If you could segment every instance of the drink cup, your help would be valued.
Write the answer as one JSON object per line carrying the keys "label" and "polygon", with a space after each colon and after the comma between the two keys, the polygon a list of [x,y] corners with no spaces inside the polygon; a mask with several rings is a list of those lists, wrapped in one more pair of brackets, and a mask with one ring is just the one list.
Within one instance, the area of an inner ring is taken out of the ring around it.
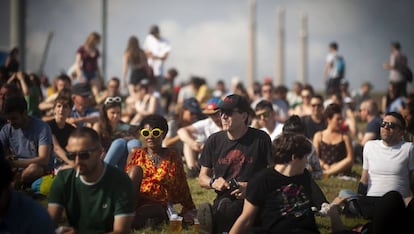
{"label": "drink cup", "polygon": [[169,222],[169,230],[172,232],[181,232],[182,230],[182,225],[183,217],[179,216],[171,216]]}
{"label": "drink cup", "polygon": [[200,229],[200,224],[198,219],[196,217],[194,220],[194,231],[197,233],[199,233]]}

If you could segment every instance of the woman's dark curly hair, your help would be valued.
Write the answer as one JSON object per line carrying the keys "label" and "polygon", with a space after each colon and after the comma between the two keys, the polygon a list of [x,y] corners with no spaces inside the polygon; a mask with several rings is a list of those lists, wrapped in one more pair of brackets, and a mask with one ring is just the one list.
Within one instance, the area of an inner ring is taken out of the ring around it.
{"label": "woman's dark curly hair", "polygon": [[332,103],[327,106],[324,112],[324,117],[327,121],[327,119],[332,119],[332,117],[336,114],[340,114],[342,113],[342,109],[340,105],[335,103]]}
{"label": "woman's dark curly hair", "polygon": [[289,163],[292,159],[292,155],[300,159],[301,159],[311,153],[312,148],[311,143],[305,136],[300,134],[289,132],[284,132],[272,142],[272,157],[275,164],[282,164]]}
{"label": "woman's dark curly hair", "polygon": [[162,131],[163,129],[164,134],[167,134],[168,130],[168,124],[166,119],[162,116],[158,114],[152,114],[143,118],[140,124],[140,130],[146,127],[144,126],[147,124],[153,128],[160,128]]}

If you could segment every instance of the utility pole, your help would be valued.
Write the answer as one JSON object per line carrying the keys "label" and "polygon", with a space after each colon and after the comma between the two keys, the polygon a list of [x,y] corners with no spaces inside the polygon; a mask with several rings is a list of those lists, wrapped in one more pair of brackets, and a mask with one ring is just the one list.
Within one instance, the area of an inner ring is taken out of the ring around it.
{"label": "utility pole", "polygon": [[284,61],[285,35],[285,9],[280,7],[276,9],[276,10],[278,21],[276,25],[277,25],[277,30],[276,28],[277,34],[276,56],[275,77],[275,85],[280,85],[284,83]]}
{"label": "utility pole", "polygon": [[11,0],[10,3],[10,33],[9,44],[10,48],[18,47],[19,53],[20,69],[25,71],[25,56],[26,52],[25,43],[25,1],[19,0]]}
{"label": "utility pole", "polygon": [[304,84],[308,82],[307,73],[308,75],[308,68],[307,64],[308,58],[308,40],[307,42],[308,36],[308,19],[306,14],[302,12],[301,17],[301,21],[300,38],[300,42],[299,71],[299,75],[298,80],[302,82]]}
{"label": "utility pole", "polygon": [[[248,1],[249,13],[249,34],[248,39],[249,37],[248,46],[248,62],[247,81],[247,88],[252,89],[256,74],[255,68],[256,66],[256,0],[250,0]],[[253,92],[253,89],[249,91]]]}
{"label": "utility pole", "polygon": [[107,76],[106,78],[107,72],[106,73],[107,69],[106,63],[107,61],[107,33],[108,7],[108,1],[106,0],[102,0],[102,77],[104,83],[105,83]]}

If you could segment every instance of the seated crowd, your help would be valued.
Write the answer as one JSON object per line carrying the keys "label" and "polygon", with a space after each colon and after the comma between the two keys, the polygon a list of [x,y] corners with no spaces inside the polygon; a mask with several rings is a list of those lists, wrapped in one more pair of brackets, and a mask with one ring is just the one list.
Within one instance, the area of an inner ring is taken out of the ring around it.
{"label": "seated crowd", "polygon": [[[13,74],[0,88],[0,145],[1,173],[9,167],[15,178],[1,177],[0,189],[30,190],[48,197],[47,210],[51,219],[43,217],[45,234],[52,221],[57,228],[64,215],[68,222],[59,229],[62,233],[76,231],[80,233],[101,232],[127,233],[134,229],[157,226],[168,221],[168,208],[177,205],[182,208],[178,213],[185,223],[192,224],[198,219],[203,233],[293,232],[302,233],[319,233],[316,225],[314,208],[332,218],[332,230],[343,233],[347,232],[340,223],[334,207],[355,198],[360,199],[360,206],[369,209],[371,224],[363,227],[368,230],[377,230],[385,216],[375,212],[376,208],[364,206],[362,197],[375,197],[375,204],[391,207],[384,199],[388,197],[409,204],[398,222],[405,227],[413,212],[409,201],[414,190],[411,185],[414,180],[414,148],[412,143],[414,136],[414,94],[408,93],[399,106],[392,109],[385,97],[383,107],[367,93],[363,99],[359,96],[346,96],[349,92],[334,93],[326,97],[317,93],[310,84],[299,84],[290,90],[284,85],[275,86],[268,80],[250,93],[241,82],[235,82],[234,89],[228,91],[221,80],[211,89],[204,78],[194,77],[166,97],[154,79],[144,79],[125,90],[121,90],[121,81],[113,76],[99,92],[94,92],[88,82],[73,82],[69,76],[62,74],[54,78],[55,91],[43,96],[41,87],[31,83],[30,75],[20,72]],[[328,202],[315,180],[338,176],[351,176],[354,163],[362,164],[363,168],[358,190],[345,198],[341,195],[327,207]],[[187,179],[196,177],[201,188],[214,190],[217,195],[213,201],[195,206]],[[1,191],[0,210],[0,224],[9,217],[4,204],[15,191],[6,196]],[[122,96],[123,91],[134,92]],[[174,77],[179,74],[174,68]]]}

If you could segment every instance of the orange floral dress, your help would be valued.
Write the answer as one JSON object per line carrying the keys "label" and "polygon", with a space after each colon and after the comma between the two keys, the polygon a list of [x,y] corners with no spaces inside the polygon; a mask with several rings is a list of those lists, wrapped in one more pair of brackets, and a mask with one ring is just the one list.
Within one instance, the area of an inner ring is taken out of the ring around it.
{"label": "orange floral dress", "polygon": [[182,214],[189,210],[195,209],[195,205],[193,201],[187,181],[182,161],[175,149],[167,148],[165,154],[161,157],[161,161],[159,167],[156,167],[147,155],[146,148],[135,148],[131,153],[133,154],[125,169],[127,173],[132,166],[140,166],[143,171],[143,176],[140,188],[140,204],[146,204],[159,203],[166,207],[167,202],[174,204],[182,204]]}

